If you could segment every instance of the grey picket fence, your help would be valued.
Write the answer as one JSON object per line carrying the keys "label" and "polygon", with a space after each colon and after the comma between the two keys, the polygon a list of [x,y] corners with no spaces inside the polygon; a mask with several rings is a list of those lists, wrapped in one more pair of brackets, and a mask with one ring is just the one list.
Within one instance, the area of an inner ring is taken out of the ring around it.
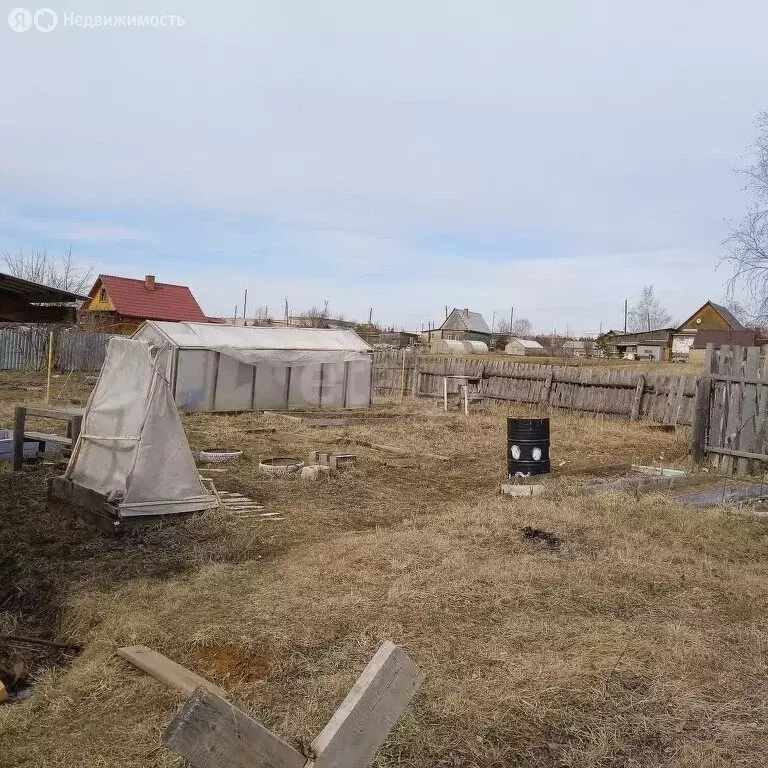
{"label": "grey picket fence", "polygon": [[[576,366],[555,366],[507,361],[422,355],[414,351],[379,350],[374,355],[374,395],[381,396],[411,395],[425,397],[443,397],[444,376],[467,376],[481,380],[475,395],[489,403],[516,402],[574,411],[640,419],[671,425],[690,425],[693,420],[693,408],[698,378],[635,371],[630,369],[606,369]],[[461,383],[455,379],[448,379],[449,394],[456,394]]]}
{"label": "grey picket fence", "polygon": [[62,371],[91,371],[100,369],[105,357],[106,345],[112,334],[59,327],[7,325],[0,328],[0,370],[41,370],[46,367],[50,334],[53,330],[54,369]]}

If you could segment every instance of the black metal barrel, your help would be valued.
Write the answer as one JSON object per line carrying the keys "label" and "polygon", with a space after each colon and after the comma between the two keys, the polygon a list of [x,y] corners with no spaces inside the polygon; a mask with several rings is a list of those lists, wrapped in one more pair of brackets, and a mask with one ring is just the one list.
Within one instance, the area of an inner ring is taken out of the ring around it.
{"label": "black metal barrel", "polygon": [[550,441],[550,418],[507,418],[507,447],[508,473],[511,478],[517,475],[529,475],[547,474],[550,470],[550,459],[549,455]]}

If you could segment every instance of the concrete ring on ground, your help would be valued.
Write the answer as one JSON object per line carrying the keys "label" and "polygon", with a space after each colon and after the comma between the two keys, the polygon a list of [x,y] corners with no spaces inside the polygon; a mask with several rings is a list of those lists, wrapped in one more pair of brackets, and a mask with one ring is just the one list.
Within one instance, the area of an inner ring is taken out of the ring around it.
{"label": "concrete ring on ground", "polygon": [[204,463],[220,463],[243,457],[243,450],[210,449],[200,450],[199,456],[199,460]]}
{"label": "concrete ring on ground", "polygon": [[276,457],[265,459],[260,462],[258,467],[261,472],[274,475],[280,475],[297,472],[305,466],[305,462],[299,458],[291,457]]}

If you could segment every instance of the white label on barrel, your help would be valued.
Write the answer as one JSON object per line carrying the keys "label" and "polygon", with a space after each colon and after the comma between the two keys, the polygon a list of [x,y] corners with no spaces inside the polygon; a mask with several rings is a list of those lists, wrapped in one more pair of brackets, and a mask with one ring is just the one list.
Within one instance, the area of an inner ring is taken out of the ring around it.
{"label": "white label on barrel", "polygon": [[542,457],[542,452],[540,448],[539,447],[535,447],[532,451],[532,456],[533,460],[538,461],[540,461]]}
{"label": "white label on barrel", "polygon": [[519,446],[515,445],[513,445],[511,449],[511,453],[514,460],[519,460],[521,455],[521,451]]}

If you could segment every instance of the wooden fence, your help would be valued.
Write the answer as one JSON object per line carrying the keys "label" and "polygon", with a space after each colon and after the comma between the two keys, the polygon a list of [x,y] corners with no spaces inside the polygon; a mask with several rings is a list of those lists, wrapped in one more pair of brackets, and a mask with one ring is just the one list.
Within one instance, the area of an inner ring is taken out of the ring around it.
{"label": "wooden fence", "polygon": [[48,347],[51,330],[54,335],[54,368],[61,371],[84,370],[98,370],[104,362],[107,341],[111,338],[112,334],[82,331],[71,328],[43,325],[37,326],[9,325],[0,328],[0,370],[42,370],[47,364]]}
{"label": "wooden fence", "polygon": [[724,345],[716,351],[708,344],[703,375],[696,399],[692,451],[693,458],[699,462],[707,458],[726,475],[736,474],[742,476],[746,474],[761,471],[763,462],[768,461],[768,356],[761,360],[761,348]]}
{"label": "wooden fence", "polygon": [[[480,379],[478,394],[485,402],[517,402],[589,413],[629,417],[634,420],[645,419],[664,424],[692,425],[697,382],[695,377],[648,373],[628,370],[573,366],[555,366],[498,360],[494,361],[421,355],[417,352],[387,351],[376,351],[374,358],[374,395],[397,396],[401,394],[431,397],[443,397],[443,376],[467,376]],[[449,393],[458,392],[459,381],[449,379]]]}

